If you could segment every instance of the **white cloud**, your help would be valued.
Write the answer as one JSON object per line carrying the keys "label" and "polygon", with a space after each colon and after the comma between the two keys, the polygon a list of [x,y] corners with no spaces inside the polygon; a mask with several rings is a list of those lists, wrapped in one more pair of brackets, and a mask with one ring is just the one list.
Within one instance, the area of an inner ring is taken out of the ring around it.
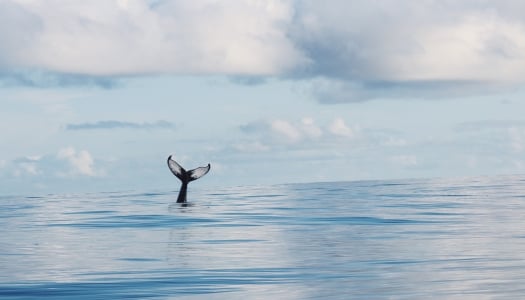
{"label": "white cloud", "polygon": [[314,119],[309,117],[306,117],[301,120],[301,128],[305,135],[309,136],[308,137],[316,139],[316,138],[320,138],[323,134],[322,130],[315,123]]}
{"label": "white cloud", "polygon": [[299,141],[302,137],[302,135],[298,129],[294,126],[288,122],[283,120],[275,120],[271,122],[271,129],[278,134],[283,137],[288,141],[293,143]]}
{"label": "white cloud", "polygon": [[[278,144],[284,142],[288,144],[293,144],[315,142],[329,142],[334,139],[340,141],[342,137],[347,139],[356,137],[359,131],[357,125],[352,128],[347,126],[342,118],[337,118],[325,126],[318,126],[313,118],[309,117],[305,117],[298,121],[290,121],[279,119],[265,121],[261,121],[250,123],[240,127],[244,132],[249,134],[258,136],[263,139],[264,143],[258,141],[250,144],[253,149],[256,145],[260,150],[267,150],[268,144],[274,143]],[[248,147],[243,144],[242,148]],[[239,151],[241,149],[237,147]]]}
{"label": "white cloud", "polygon": [[481,4],[477,1],[420,1],[416,2],[403,0],[391,1],[358,1],[334,0],[328,5],[323,2],[308,0],[302,1],[298,9],[296,20],[292,25],[291,37],[308,55],[313,65],[311,70],[331,77],[348,78],[363,81],[452,81],[460,80],[475,81],[497,81],[506,80],[513,81],[517,78],[525,78],[525,24],[523,20],[525,5],[516,1],[501,1]]}
{"label": "white cloud", "polygon": [[88,151],[84,150],[77,151],[74,147],[68,147],[60,150],[57,156],[60,159],[66,160],[69,164],[71,168],[71,173],[76,174],[90,176],[96,176],[97,174],[93,167],[94,161],[91,155]]}
{"label": "white cloud", "polygon": [[333,78],[349,80],[354,84],[420,82],[524,81],[525,72],[525,3],[509,0],[482,2],[473,0],[455,1],[422,1],[398,0],[392,1],[332,0],[328,3],[320,1],[266,0],[204,0],[192,1],[102,0],[80,1],[58,0],[39,1],[33,0],[5,0],[0,3],[0,69],[30,68],[69,74],[112,76],[161,73],[252,75],[290,75]]}
{"label": "white cloud", "polygon": [[36,164],[34,163],[22,162],[17,165],[17,167],[14,171],[14,176],[19,177],[25,175],[30,175],[32,176],[37,175],[41,173]]}
{"label": "white cloud", "polygon": [[147,130],[158,129],[174,129],[176,126],[172,122],[161,120],[154,122],[142,122],[142,123],[123,121],[107,120],[90,123],[67,124],[65,130],[83,130],[122,129],[143,129]]}
{"label": "white cloud", "polygon": [[152,3],[142,0],[115,1],[99,0],[73,2],[65,0],[36,1],[12,0],[0,4],[0,19],[7,30],[0,30],[0,38],[4,45],[0,47],[0,55],[4,56],[3,62],[12,68],[23,67],[45,69],[57,72],[100,76],[157,73],[215,73],[256,75],[281,73],[299,64],[304,59],[286,35],[286,24],[291,21],[293,13],[290,1],[255,1],[251,0],[231,1],[171,1]]}
{"label": "white cloud", "polygon": [[16,177],[30,176],[31,177],[39,175],[43,173],[42,169],[40,167],[42,156],[38,155],[33,155],[31,156],[27,156],[19,158],[14,160],[9,163],[6,161],[0,161],[0,168],[5,167],[7,171]]}
{"label": "white cloud", "polygon": [[345,124],[344,120],[340,118],[335,118],[329,127],[329,130],[333,135],[351,138],[355,136],[355,130],[354,130],[350,128]]}

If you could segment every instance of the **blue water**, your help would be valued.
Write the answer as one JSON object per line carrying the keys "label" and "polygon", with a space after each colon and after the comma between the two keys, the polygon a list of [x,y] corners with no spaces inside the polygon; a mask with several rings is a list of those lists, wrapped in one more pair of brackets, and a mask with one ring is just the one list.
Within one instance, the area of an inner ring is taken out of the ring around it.
{"label": "blue water", "polygon": [[525,175],[481,178],[322,183],[223,188],[215,190],[198,189],[198,184],[190,186],[188,206],[175,205],[176,191],[99,193],[26,197],[0,197],[0,299],[11,299],[276,299],[522,299],[525,295]]}

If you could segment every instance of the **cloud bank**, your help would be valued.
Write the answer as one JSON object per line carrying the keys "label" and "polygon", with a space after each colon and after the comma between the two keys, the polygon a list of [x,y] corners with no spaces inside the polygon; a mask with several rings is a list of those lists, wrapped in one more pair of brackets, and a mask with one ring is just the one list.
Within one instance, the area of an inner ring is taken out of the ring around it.
{"label": "cloud bank", "polygon": [[301,1],[297,7],[296,20],[291,27],[291,38],[302,52],[306,53],[312,64],[305,72],[339,78],[347,78],[363,81],[448,81],[452,80],[471,81],[489,81],[512,80],[525,74],[525,23],[523,17],[525,4],[514,1],[489,2],[485,1],[408,1],[404,0],[390,1],[355,1],[333,0],[328,3],[315,1]]}
{"label": "cloud bank", "polygon": [[37,155],[31,156],[20,157],[10,161],[0,160],[0,176],[3,175],[9,178],[55,178],[84,177],[92,177],[103,176],[102,172],[95,167],[95,160],[89,151],[85,150],[78,150],[73,147],[65,147],[58,150],[56,154]]}
{"label": "cloud bank", "polygon": [[92,123],[67,124],[65,128],[67,130],[90,130],[101,129],[99,130],[108,129],[144,129],[148,130],[155,129],[171,129],[175,128],[175,124],[164,120],[160,120],[155,122],[150,123],[146,122],[144,123],[126,122],[111,120],[105,120]]}
{"label": "cloud bank", "polygon": [[85,150],[78,151],[72,147],[68,147],[60,150],[57,156],[60,159],[65,160],[69,163],[70,167],[70,173],[88,176],[95,176],[97,175],[94,169],[94,160],[89,152]]}
{"label": "cloud bank", "polygon": [[290,145],[321,141],[329,142],[338,139],[352,140],[358,137],[360,130],[358,126],[348,126],[342,118],[335,118],[329,124],[325,124],[321,126],[316,124],[315,120],[309,117],[305,117],[298,121],[291,121],[279,119],[269,120],[257,121],[242,125],[238,128],[248,136],[256,139],[256,141],[239,147],[239,149],[256,151],[261,150],[268,150],[270,145]]}
{"label": "cloud bank", "polygon": [[53,0],[44,2],[34,1],[8,0],[0,2],[0,19],[2,23],[0,31],[0,66],[11,68],[33,68],[50,70],[55,72],[96,76],[115,76],[166,73],[203,74],[276,74],[299,63],[301,55],[286,36],[286,23],[290,23],[292,12],[291,2],[275,1],[183,1],[105,0],[81,1]]}
{"label": "cloud bank", "polygon": [[321,102],[332,103],[367,100],[383,97],[423,97],[460,96],[498,90],[509,85],[523,84],[525,76],[525,3],[511,0],[493,1],[416,1],[402,0],[386,1],[344,0],[316,1],[268,0],[214,1],[210,0],[190,1],[104,0],[82,1],[53,0],[47,1],[3,0],[0,5],[0,76],[4,81],[34,83],[39,80],[31,77],[35,71],[62,75],[50,80],[67,83],[67,78],[85,79],[92,83],[112,84],[107,78],[153,74],[215,74],[251,78],[274,76],[299,80],[310,79],[320,80],[312,91]]}

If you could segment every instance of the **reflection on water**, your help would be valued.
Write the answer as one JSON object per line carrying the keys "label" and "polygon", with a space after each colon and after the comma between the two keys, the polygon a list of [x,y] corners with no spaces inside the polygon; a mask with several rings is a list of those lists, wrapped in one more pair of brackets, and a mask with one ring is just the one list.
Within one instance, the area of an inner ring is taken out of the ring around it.
{"label": "reflection on water", "polygon": [[228,299],[297,299],[320,298],[338,299],[445,298],[449,299],[520,298],[525,294],[525,177],[508,176],[499,178],[477,178],[445,180],[376,181],[282,185],[278,186],[226,188],[212,191],[192,191],[189,205],[184,206],[174,203],[176,193],[108,193],[36,197],[0,197],[0,299],[48,298],[53,299],[185,298]]}

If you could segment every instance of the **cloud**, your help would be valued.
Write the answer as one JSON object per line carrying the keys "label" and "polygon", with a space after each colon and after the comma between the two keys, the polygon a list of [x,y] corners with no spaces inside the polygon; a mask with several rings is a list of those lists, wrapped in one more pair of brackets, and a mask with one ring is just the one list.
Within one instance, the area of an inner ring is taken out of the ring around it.
{"label": "cloud", "polygon": [[6,67],[13,66],[13,62],[22,59],[18,56],[22,53],[18,51],[31,44],[33,39],[37,38],[37,36],[42,27],[42,24],[37,16],[25,9],[20,4],[13,1],[2,1],[0,4],[0,18],[2,25],[0,28],[0,39],[3,43],[0,43],[0,67],[4,68]]}
{"label": "cloud", "polygon": [[337,136],[349,137],[350,138],[355,136],[354,130],[353,130],[346,125],[343,119],[339,118],[337,118],[330,124],[329,129],[329,131],[333,134]]}
{"label": "cloud", "polygon": [[342,118],[336,118],[329,124],[325,126],[321,126],[317,125],[314,119],[310,117],[305,117],[298,121],[290,121],[279,119],[253,122],[240,126],[240,129],[248,135],[260,137],[267,143],[279,144],[283,143],[288,144],[295,144],[304,142],[319,141],[328,141],[335,138],[339,138],[352,139],[358,136],[359,130],[358,126],[348,127]]}
{"label": "cloud", "polygon": [[175,128],[175,124],[164,120],[160,120],[155,122],[150,123],[146,122],[144,123],[126,122],[111,120],[104,121],[100,121],[93,123],[67,124],[65,128],[68,130],[78,130],[111,129],[144,129],[148,130],[155,129],[171,129]]}
{"label": "cloud", "polygon": [[77,151],[74,147],[68,147],[62,149],[58,152],[57,157],[68,162],[71,168],[71,174],[75,174],[89,176],[96,176],[97,174],[93,167],[94,161],[91,155],[88,151],[84,150]]}
{"label": "cloud", "polygon": [[61,73],[108,76],[160,73],[196,73],[242,75],[279,75],[290,73],[306,76],[321,76],[350,79],[365,82],[444,81],[459,80],[464,81],[511,80],[525,74],[525,24],[523,20],[525,4],[511,0],[486,3],[472,0],[458,1],[421,1],[416,3],[406,0],[372,2],[363,0],[331,0],[329,4],[311,0],[299,1],[284,0],[254,1],[165,1],[155,2],[140,0],[114,1],[96,0],[73,4],[65,0],[53,0],[47,2],[13,0],[0,3],[0,19],[3,23],[0,30],[0,61],[2,66],[51,70]]}
{"label": "cloud", "polygon": [[523,85],[525,76],[525,3],[511,0],[491,1],[464,0],[460,1],[424,1],[396,0],[392,1],[332,0],[327,3],[313,0],[296,1],[290,0],[191,1],[99,0],[72,2],[65,0],[35,1],[8,0],[0,2],[0,79],[6,84],[22,84],[32,86],[87,84],[108,87],[118,84],[115,78],[159,74],[225,75],[242,84],[262,84],[269,77],[311,81],[313,95],[322,103],[338,103],[362,101],[381,98],[429,98],[458,97],[499,92],[512,86]]}
{"label": "cloud", "polygon": [[525,5],[510,1],[503,1],[496,3],[482,4],[478,1],[420,1],[416,3],[404,0],[380,2],[334,0],[328,5],[317,1],[307,0],[296,6],[296,21],[291,25],[290,36],[299,49],[305,52],[311,63],[303,72],[327,77],[351,79],[362,82],[465,81],[490,81],[513,80],[525,74],[525,24],[523,20],[523,13],[518,13],[516,9],[524,9]]}
{"label": "cloud", "polygon": [[296,7],[296,19],[289,28],[290,38],[301,52],[308,58],[309,64],[294,70],[295,78],[312,79],[311,92],[318,101],[331,104],[393,98],[426,99],[461,97],[500,92],[525,82],[525,37],[524,4],[513,1],[487,2],[471,1],[394,1],[354,1],[334,0],[329,4],[306,0]]}
{"label": "cloud", "polygon": [[[106,188],[112,191],[114,182],[120,180],[117,177],[124,173],[132,178],[127,172],[119,173],[120,170],[127,170],[130,166],[123,167],[119,164],[117,169],[112,169],[116,162],[109,159],[96,160],[89,151],[72,147],[64,147],[50,153],[24,156],[0,161],[0,188],[8,193],[12,192],[25,194],[37,191],[45,191],[49,193],[54,193],[65,191],[93,190],[107,184]],[[115,181],[109,181],[105,180],[106,172],[111,173],[112,177]],[[136,167],[137,162],[134,162],[132,167]]]}
{"label": "cloud", "polygon": [[21,169],[25,172],[31,175],[36,175],[40,173],[40,172],[35,164],[25,163],[21,163],[23,164],[20,164]]}
{"label": "cloud", "polygon": [[120,81],[116,78],[105,76],[94,76],[79,74],[74,74],[62,73],[46,70],[38,70],[22,69],[2,71],[0,67],[0,86],[23,86],[40,88],[60,86],[58,87],[85,86],[94,86],[105,89],[109,89],[114,88],[120,85]]}
{"label": "cloud", "polygon": [[466,97],[480,94],[487,95],[499,93],[511,87],[511,83],[499,82],[450,80],[448,81],[422,81],[418,80],[412,81],[362,81],[350,79],[332,78],[321,77],[309,80],[310,84],[309,90],[315,99],[324,104],[336,104],[354,102],[360,102],[378,99],[433,99]]}
{"label": "cloud", "polygon": [[314,119],[309,117],[306,117],[301,120],[301,126],[303,133],[307,136],[311,138],[320,138],[323,134],[323,133],[322,129],[318,127],[315,123]]}
{"label": "cloud", "polygon": [[0,60],[4,68],[43,69],[65,74],[81,74],[91,76],[120,76],[167,73],[200,74],[265,75],[280,73],[296,65],[302,58],[301,53],[296,50],[283,29],[292,19],[293,11],[290,1],[271,0],[262,2],[249,0],[233,1],[167,1],[155,2],[140,0],[114,1],[99,0],[72,3],[64,0],[52,0],[47,2],[11,0],[0,3],[0,19],[3,24],[0,28],[0,38],[3,42],[0,51]]}
{"label": "cloud", "polygon": [[18,164],[18,168],[14,171],[14,176],[19,177],[25,174],[26,175],[37,175],[41,174],[41,171],[40,171],[35,163],[31,163],[23,162]]}
{"label": "cloud", "polygon": [[31,177],[37,176],[42,174],[43,172],[40,166],[42,158],[42,156],[36,155],[32,156],[27,156],[16,159],[11,162],[3,161],[3,164],[0,164],[0,167],[4,167],[5,170],[13,176],[16,177],[30,176]]}
{"label": "cloud", "polygon": [[289,123],[289,122],[281,120],[275,120],[270,122],[270,127],[273,132],[278,134],[283,137],[287,140],[293,143],[298,141],[301,139],[302,135],[297,128]]}

